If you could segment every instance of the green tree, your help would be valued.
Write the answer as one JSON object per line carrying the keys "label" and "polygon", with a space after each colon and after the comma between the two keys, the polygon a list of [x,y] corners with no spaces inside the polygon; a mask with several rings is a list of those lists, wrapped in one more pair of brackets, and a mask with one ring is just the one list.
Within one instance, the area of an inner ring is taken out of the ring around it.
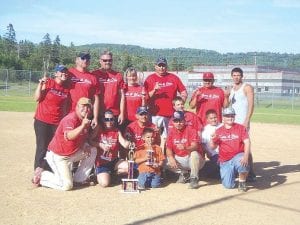
{"label": "green tree", "polygon": [[57,35],[53,43],[52,50],[51,58],[51,62],[54,64],[59,64],[61,60],[60,59],[60,51],[61,47],[60,40],[59,36]]}
{"label": "green tree", "polygon": [[16,33],[12,24],[10,23],[7,27],[7,31],[4,36],[5,50],[6,54],[11,54],[16,55],[17,49]]}

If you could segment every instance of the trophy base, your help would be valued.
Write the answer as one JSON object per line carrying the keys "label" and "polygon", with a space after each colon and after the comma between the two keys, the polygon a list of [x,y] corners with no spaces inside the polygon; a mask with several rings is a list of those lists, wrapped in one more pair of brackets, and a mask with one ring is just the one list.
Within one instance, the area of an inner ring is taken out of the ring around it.
{"label": "trophy base", "polygon": [[138,188],[138,179],[122,179],[122,188],[121,192],[124,193],[140,193],[140,190]]}

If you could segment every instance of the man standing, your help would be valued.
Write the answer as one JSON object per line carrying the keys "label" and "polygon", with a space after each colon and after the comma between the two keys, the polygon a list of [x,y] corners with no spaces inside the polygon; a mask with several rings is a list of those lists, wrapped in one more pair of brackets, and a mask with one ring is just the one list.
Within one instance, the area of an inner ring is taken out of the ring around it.
{"label": "man standing", "polygon": [[[252,86],[243,82],[243,71],[241,68],[237,67],[233,68],[231,72],[231,76],[233,80],[233,86],[231,89],[229,99],[232,107],[235,111],[236,115],[235,118],[235,122],[240,124],[246,127],[246,128],[249,132],[250,126],[250,120],[252,116],[254,109],[254,90]],[[249,161],[250,169],[249,174],[247,180],[250,181],[254,181],[256,180],[256,176],[253,169],[253,159],[252,154],[250,154]]]}
{"label": "man standing", "polygon": [[228,106],[228,96],[227,92],[224,92],[221,88],[214,86],[214,74],[210,72],[207,72],[203,73],[203,86],[198,88],[193,94],[189,103],[191,108],[192,109],[196,108],[196,113],[198,116],[200,120],[204,127],[206,124],[206,111],[210,109],[214,109],[217,113],[218,118],[218,122],[222,122],[222,108]]}
{"label": "man standing", "polygon": [[75,60],[75,67],[69,69],[70,77],[72,85],[70,92],[71,100],[71,111],[75,110],[77,102],[81,97],[85,97],[90,99],[94,102],[93,106],[93,118],[91,124],[93,128],[98,124],[99,104],[99,85],[98,81],[95,76],[88,71],[88,67],[90,64],[90,60],[91,58],[89,53],[85,52],[80,52],[77,56]]}
{"label": "man standing", "polygon": [[196,130],[190,126],[186,126],[186,122],[184,118],[184,113],[181,111],[174,111],[173,118],[174,128],[170,129],[168,135],[166,148],[167,162],[167,169],[170,169],[175,172],[180,173],[177,183],[185,183],[187,179],[188,175],[188,171],[190,170],[190,181],[189,188],[193,189],[198,188],[198,175],[200,168],[201,170],[205,163],[202,150],[199,144],[199,137]]}
{"label": "man standing", "polygon": [[235,110],[236,114],[235,122],[245,126],[248,130],[250,127],[250,120],[254,110],[254,90],[252,86],[243,82],[243,69],[237,67],[231,70],[231,76],[233,80],[233,86],[230,92],[230,94],[229,98],[232,108]]}
{"label": "man standing", "polygon": [[125,116],[125,97],[124,92],[125,86],[122,74],[112,69],[113,58],[113,54],[109,51],[105,51],[101,53],[99,61],[101,66],[100,69],[93,71],[93,75],[94,73],[98,79],[100,84],[101,100],[100,99],[101,104],[100,107],[102,114],[109,109],[113,112],[114,116],[120,126],[124,122]]}
{"label": "man standing", "polygon": [[165,140],[167,136],[168,123],[174,111],[173,108],[172,101],[176,96],[178,91],[184,102],[187,98],[187,92],[185,87],[179,78],[174,74],[167,72],[167,62],[166,58],[160,57],[156,61],[155,68],[155,72],[147,77],[144,84],[145,88],[148,93],[150,98],[149,103],[150,110],[152,117],[152,121],[158,128],[162,130],[162,134],[161,145],[162,149],[164,149]]}
{"label": "man standing", "polygon": [[[91,147],[87,142],[89,127],[90,129],[91,122],[88,118],[91,111],[91,100],[82,96],[77,103],[75,110],[61,120],[53,138],[48,147],[48,150],[46,154],[46,159],[53,172],[43,171],[40,178],[40,185],[56,189],[67,191],[73,189],[73,180],[77,183],[84,183],[87,179],[93,167],[97,153],[97,149],[95,147]],[[74,175],[72,175],[71,166],[73,162],[79,162],[79,166]]]}

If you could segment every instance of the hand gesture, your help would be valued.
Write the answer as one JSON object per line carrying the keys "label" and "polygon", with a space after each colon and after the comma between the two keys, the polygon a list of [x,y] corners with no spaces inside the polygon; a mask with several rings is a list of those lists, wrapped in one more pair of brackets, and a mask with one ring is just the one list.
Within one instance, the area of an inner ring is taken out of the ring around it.
{"label": "hand gesture", "polygon": [[87,112],[85,116],[82,120],[82,125],[84,128],[88,128],[90,125],[91,124],[91,120],[88,119],[88,114]]}

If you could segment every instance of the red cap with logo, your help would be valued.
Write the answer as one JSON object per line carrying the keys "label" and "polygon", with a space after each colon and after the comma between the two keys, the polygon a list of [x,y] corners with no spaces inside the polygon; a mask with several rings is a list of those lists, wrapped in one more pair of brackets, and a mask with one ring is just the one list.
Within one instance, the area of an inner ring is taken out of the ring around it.
{"label": "red cap with logo", "polygon": [[208,79],[213,80],[214,78],[214,74],[210,72],[204,72],[203,75],[203,80]]}

